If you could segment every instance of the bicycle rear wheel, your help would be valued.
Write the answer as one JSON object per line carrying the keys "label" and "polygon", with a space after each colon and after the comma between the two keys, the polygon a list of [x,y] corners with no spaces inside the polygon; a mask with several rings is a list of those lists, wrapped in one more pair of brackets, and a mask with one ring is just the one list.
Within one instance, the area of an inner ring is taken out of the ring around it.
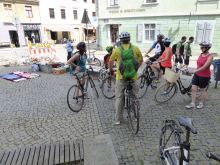
{"label": "bicycle rear wheel", "polygon": [[159,143],[159,154],[160,160],[162,165],[173,164],[179,164],[179,159],[181,154],[180,150],[181,138],[180,133],[182,132],[175,123],[175,121],[171,120],[167,120],[161,131]]}
{"label": "bicycle rear wheel", "polygon": [[147,91],[148,86],[147,77],[146,79],[145,75],[141,75],[138,79],[138,84],[139,88],[138,97],[139,99],[144,97]]}
{"label": "bicycle rear wheel", "polygon": [[70,87],[67,94],[67,101],[68,107],[69,107],[71,111],[75,112],[79,112],[82,108],[84,103],[84,96],[83,92],[79,86],[78,85],[74,85]]}
{"label": "bicycle rear wheel", "polygon": [[139,100],[134,98],[130,98],[128,102],[127,110],[128,116],[129,124],[133,133],[136,134],[138,133],[139,129],[139,122],[140,114],[139,109],[140,111],[140,105]]}
{"label": "bicycle rear wheel", "polygon": [[102,92],[104,96],[105,97],[109,99],[111,99],[115,97],[115,93],[116,81],[115,76],[109,76],[103,80],[102,85]]}
{"label": "bicycle rear wheel", "polygon": [[160,103],[164,103],[168,101],[175,95],[177,91],[177,87],[176,83],[167,84],[167,82],[163,84],[158,88],[157,89],[154,97],[156,102]]}

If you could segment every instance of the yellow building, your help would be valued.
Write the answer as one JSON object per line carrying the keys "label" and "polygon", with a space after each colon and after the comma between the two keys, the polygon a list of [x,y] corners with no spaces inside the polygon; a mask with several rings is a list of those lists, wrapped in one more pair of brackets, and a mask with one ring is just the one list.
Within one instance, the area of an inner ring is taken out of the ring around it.
{"label": "yellow building", "polygon": [[0,44],[3,43],[9,43],[15,45],[16,47],[23,46],[27,45],[29,39],[32,43],[37,43],[41,41],[41,37],[40,32],[41,28],[41,24],[39,8],[39,1],[37,0],[0,0],[0,30],[1,28],[0,34],[1,38],[0,39]]}

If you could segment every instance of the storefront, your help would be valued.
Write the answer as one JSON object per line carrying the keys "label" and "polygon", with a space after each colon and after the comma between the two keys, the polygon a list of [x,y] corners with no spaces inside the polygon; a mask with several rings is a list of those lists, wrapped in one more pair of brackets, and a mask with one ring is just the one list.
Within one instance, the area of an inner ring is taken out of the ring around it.
{"label": "storefront", "polygon": [[24,32],[25,38],[27,40],[31,41],[33,43],[39,43],[41,42],[40,31],[40,23],[38,24],[22,24]]}

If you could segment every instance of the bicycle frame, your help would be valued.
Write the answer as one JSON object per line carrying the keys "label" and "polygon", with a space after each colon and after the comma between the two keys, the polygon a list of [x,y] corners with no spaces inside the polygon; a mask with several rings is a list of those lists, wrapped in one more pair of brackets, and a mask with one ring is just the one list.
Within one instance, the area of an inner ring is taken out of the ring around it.
{"label": "bicycle frame", "polygon": [[184,87],[184,85],[182,83],[180,77],[177,81],[178,86],[180,90],[181,94],[187,94],[185,93],[189,92],[192,87],[191,83],[188,87]]}
{"label": "bicycle frame", "polygon": [[88,69],[85,74],[84,72],[84,75],[80,78],[85,78],[86,76],[86,81],[84,85],[83,85],[80,83],[80,79],[77,75],[76,73],[76,76],[77,82],[81,89],[87,91],[88,87],[88,83],[90,82],[90,79],[92,79],[89,73],[88,74]]}

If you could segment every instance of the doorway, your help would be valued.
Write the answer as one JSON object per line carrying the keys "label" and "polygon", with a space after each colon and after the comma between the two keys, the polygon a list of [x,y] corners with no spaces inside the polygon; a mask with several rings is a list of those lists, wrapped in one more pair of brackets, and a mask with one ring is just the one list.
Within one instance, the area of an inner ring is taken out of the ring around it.
{"label": "doorway", "polygon": [[110,33],[111,41],[112,43],[116,43],[117,37],[118,37],[119,29],[119,25],[117,24],[112,24],[114,25],[110,25]]}
{"label": "doorway", "polygon": [[19,47],[20,46],[19,41],[18,35],[17,31],[9,31],[9,32],[11,43],[15,45],[15,47]]}
{"label": "doorway", "polygon": [[51,31],[51,39],[53,40],[57,40],[57,32],[55,32]]}

